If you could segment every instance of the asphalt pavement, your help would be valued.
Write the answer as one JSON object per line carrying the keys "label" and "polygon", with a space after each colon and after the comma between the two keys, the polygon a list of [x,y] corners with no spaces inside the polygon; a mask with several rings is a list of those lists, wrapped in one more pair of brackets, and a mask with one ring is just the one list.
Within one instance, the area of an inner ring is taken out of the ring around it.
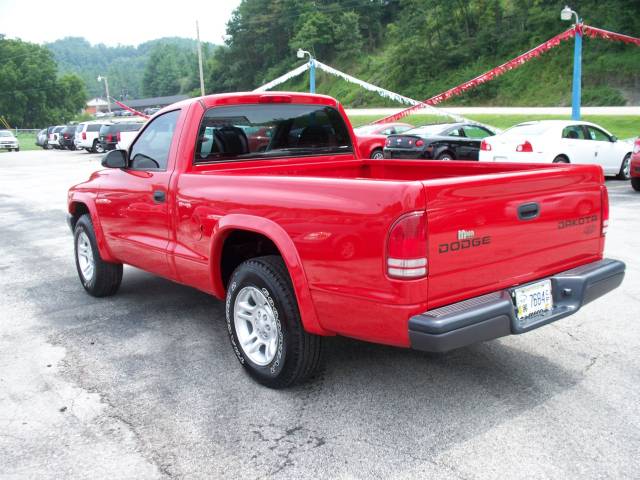
{"label": "asphalt pavement", "polygon": [[76,479],[127,478],[317,478],[560,479],[637,479],[640,475],[640,254],[640,195],[626,182],[610,180],[611,217],[606,254],[627,262],[627,277],[620,288],[568,318],[521,336],[514,336],[438,355],[368,344],[344,338],[326,339],[324,372],[312,383],[279,392],[256,385],[242,370],[231,350],[225,329],[223,304],[208,295],[127,267],[120,293],[108,299],[94,299],[83,292],[74,267],[72,238],[65,223],[66,189],[99,167],[100,156],[82,152],[26,151],[0,155],[0,478]]}

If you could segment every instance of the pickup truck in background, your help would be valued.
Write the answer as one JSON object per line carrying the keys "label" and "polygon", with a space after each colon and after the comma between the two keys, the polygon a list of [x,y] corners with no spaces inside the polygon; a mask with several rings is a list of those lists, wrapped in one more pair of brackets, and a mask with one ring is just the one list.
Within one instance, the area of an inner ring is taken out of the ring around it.
{"label": "pickup truck in background", "polygon": [[74,235],[75,260],[81,284],[89,294],[100,297],[117,293],[125,263],[225,299],[226,325],[234,354],[252,377],[272,389],[285,387],[310,377],[320,363],[322,336],[341,335],[372,342],[429,351],[444,351],[508,335],[524,333],[567,316],[621,284],[626,266],[621,262],[602,258],[608,221],[608,197],[601,167],[590,165],[550,165],[413,160],[374,160],[359,158],[357,141],[341,105],[329,96],[274,92],[215,95],[191,99],[166,107],[147,123],[127,150],[113,150],[103,158],[103,169],[68,191],[68,220]]}

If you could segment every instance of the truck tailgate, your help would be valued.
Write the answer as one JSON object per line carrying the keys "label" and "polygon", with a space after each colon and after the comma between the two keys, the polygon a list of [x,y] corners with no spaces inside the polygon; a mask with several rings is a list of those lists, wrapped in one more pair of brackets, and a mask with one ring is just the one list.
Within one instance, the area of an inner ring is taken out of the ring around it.
{"label": "truck tailgate", "polygon": [[524,283],[601,258],[602,242],[602,195],[606,195],[601,168],[594,166],[554,166],[537,170],[425,181],[428,220],[429,304],[430,309],[493,291]]}

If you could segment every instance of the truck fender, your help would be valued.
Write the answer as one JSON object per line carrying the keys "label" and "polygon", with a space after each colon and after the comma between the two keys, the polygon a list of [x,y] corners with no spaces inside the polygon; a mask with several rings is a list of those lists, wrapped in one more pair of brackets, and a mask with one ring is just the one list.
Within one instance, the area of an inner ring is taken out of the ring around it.
{"label": "truck fender", "polygon": [[76,216],[78,207],[83,204],[90,214],[98,246],[100,256],[104,261],[118,263],[117,259],[113,257],[107,246],[105,239],[97,213],[95,203],[95,197],[92,195],[80,195],[76,192],[69,196],[68,203],[68,211],[71,216]]}
{"label": "truck fender", "polygon": [[224,243],[229,233],[235,230],[243,230],[258,233],[270,239],[278,249],[284,261],[291,278],[303,325],[307,332],[320,335],[335,335],[335,333],[324,329],[319,322],[303,267],[294,243],[290,237],[281,226],[269,219],[245,214],[230,214],[221,218],[213,230],[210,259],[210,269],[212,276],[214,294],[219,298],[225,299],[226,289],[222,282],[220,271],[221,256]]}

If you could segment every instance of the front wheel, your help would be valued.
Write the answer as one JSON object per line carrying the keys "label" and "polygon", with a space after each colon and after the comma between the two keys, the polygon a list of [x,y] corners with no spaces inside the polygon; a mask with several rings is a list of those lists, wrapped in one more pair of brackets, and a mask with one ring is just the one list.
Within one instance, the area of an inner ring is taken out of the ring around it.
{"label": "front wheel", "polygon": [[640,178],[636,177],[632,178],[631,179],[631,184],[634,190],[636,191],[640,191]]}
{"label": "front wheel", "polygon": [[627,154],[624,158],[619,171],[617,178],[621,180],[628,180],[631,178],[630,175],[630,161],[631,155]]}
{"label": "front wheel", "polygon": [[116,293],[121,283],[123,272],[123,268],[122,264],[105,262],[100,256],[94,230],[90,216],[86,214],[80,217],[76,223],[74,230],[75,261],[79,277],[84,288],[90,295],[97,297],[109,296]]}
{"label": "front wheel", "polygon": [[228,332],[235,355],[252,378],[270,388],[284,388],[308,379],[317,370],[320,363],[321,345],[321,337],[305,332],[302,325],[293,287],[282,258],[278,256],[264,256],[244,261],[233,273],[228,286],[226,298],[226,319]]}

